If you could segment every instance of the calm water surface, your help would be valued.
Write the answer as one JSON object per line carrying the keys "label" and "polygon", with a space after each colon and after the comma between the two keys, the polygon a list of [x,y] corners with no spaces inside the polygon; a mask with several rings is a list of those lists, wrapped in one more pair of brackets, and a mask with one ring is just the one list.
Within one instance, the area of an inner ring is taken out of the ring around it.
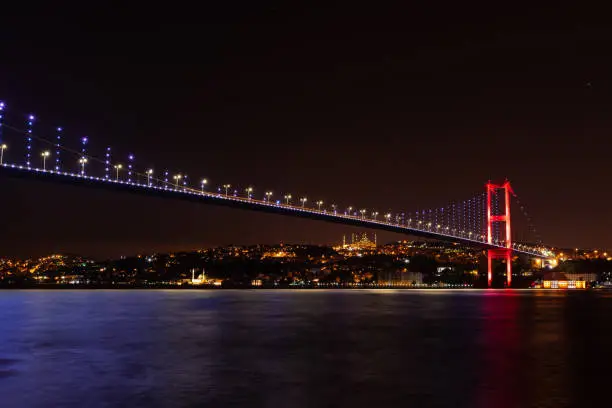
{"label": "calm water surface", "polygon": [[611,386],[612,294],[523,291],[305,290],[301,291],[229,290],[207,291],[0,291],[0,407],[370,407],[541,407],[600,406]]}

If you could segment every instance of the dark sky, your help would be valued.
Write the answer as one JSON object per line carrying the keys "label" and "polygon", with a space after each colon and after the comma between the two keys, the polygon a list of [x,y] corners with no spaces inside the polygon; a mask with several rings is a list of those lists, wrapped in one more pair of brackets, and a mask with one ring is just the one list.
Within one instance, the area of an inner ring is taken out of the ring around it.
{"label": "dark sky", "polygon": [[[225,6],[172,9],[172,2],[163,2],[164,8],[83,6],[69,9],[32,7],[22,11],[3,5],[0,29],[0,96],[14,112],[34,112],[40,119],[40,128],[61,125],[72,140],[88,134],[92,150],[109,144],[124,155],[134,151],[141,166],[174,169],[196,178],[207,176],[213,187],[227,182],[243,188],[251,183],[261,195],[267,189],[384,211],[435,207],[482,192],[485,181],[509,177],[522,201],[527,204],[545,243],[565,246],[612,247],[609,176],[612,118],[612,29],[607,21],[593,19],[599,12],[569,9],[432,7],[379,8],[374,2],[363,8],[354,4],[305,8],[261,2],[222,2]],[[325,223],[97,190],[1,178],[0,255],[32,255],[60,251],[102,256],[203,247],[208,245],[291,242],[331,243],[352,229]],[[399,238],[391,234],[379,234],[383,241]]]}

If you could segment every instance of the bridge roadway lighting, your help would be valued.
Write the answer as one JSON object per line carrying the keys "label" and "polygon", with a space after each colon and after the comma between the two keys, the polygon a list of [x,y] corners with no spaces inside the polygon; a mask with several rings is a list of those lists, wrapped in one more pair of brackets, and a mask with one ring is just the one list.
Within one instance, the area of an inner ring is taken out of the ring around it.
{"label": "bridge roadway lighting", "polygon": [[271,195],[272,197],[273,192],[269,191],[268,190],[265,194],[266,201],[269,202],[270,200]]}
{"label": "bridge roadway lighting", "polygon": [[332,204],[331,207],[335,216],[336,212],[337,214],[337,206],[336,204]]}
{"label": "bridge roadway lighting", "polygon": [[181,180],[182,176],[181,174],[178,174],[173,176],[173,179],[176,180],[175,184],[177,190],[179,187],[179,181]]}
{"label": "bridge roadway lighting", "polygon": [[292,197],[292,195],[291,194],[288,194],[284,195],[284,198],[286,202],[286,205],[290,205],[290,201]]}
{"label": "bridge roadway lighting", "polygon": [[152,173],[153,175],[154,170],[153,169],[149,169],[146,171],[147,177],[147,185],[150,186],[151,186],[150,180]]}
{"label": "bridge roadway lighting", "polygon": [[207,178],[206,180],[205,178],[201,180],[201,190],[203,194],[206,184],[208,183]]}
{"label": "bridge roadway lighting", "polygon": [[368,211],[365,209],[361,209],[360,212],[362,216],[363,219],[365,219],[365,213]]}
{"label": "bridge roadway lighting", "polygon": [[351,206],[350,205],[347,209],[348,215],[350,216],[352,215],[352,211],[353,207]]}
{"label": "bridge roadway lighting", "polygon": [[379,214],[379,212],[375,211],[372,212],[372,217],[375,221],[376,219]]}
{"label": "bridge roadway lighting", "polygon": [[229,184],[224,184],[223,187],[225,190],[225,195],[228,196],[228,191],[230,187],[231,189],[231,185]]}
{"label": "bridge roadway lighting", "polygon": [[306,201],[307,203],[307,199],[306,197],[302,197],[301,199],[300,197],[300,200],[302,204],[302,208],[306,207],[305,206]]}
{"label": "bridge roadway lighting", "polygon": [[322,204],[323,206],[323,201],[321,200],[320,200],[316,202],[319,212],[321,209]]}
{"label": "bridge roadway lighting", "polygon": [[43,170],[46,170],[46,158],[50,156],[50,152],[49,151],[45,151],[41,153],[41,156],[43,160]]}
{"label": "bridge roadway lighting", "polygon": [[85,173],[85,165],[88,161],[87,158],[83,157],[80,160],[79,158],[79,162],[81,165],[81,174],[84,175]]}
{"label": "bridge roadway lighting", "polygon": [[247,193],[247,197],[250,201],[251,197],[251,193],[253,192],[253,188],[251,187],[249,187],[245,189],[245,192]]}
{"label": "bridge roadway lighting", "polygon": [[123,166],[120,164],[116,164],[118,165],[114,165],[114,169],[116,170],[116,181],[118,181],[119,177],[119,172],[122,168]]}
{"label": "bridge roadway lighting", "polygon": [[0,144],[0,165],[4,164],[3,163],[3,155],[5,150],[6,150],[8,146],[6,144],[2,144],[1,146]]}
{"label": "bridge roadway lighting", "polygon": [[386,213],[384,217],[385,217],[387,223],[391,222],[390,221],[391,215],[392,217],[391,213]]}

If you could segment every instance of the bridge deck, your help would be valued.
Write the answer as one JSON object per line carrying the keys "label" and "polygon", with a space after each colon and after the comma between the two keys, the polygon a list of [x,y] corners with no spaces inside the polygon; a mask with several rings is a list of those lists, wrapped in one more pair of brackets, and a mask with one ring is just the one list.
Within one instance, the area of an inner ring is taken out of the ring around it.
{"label": "bridge deck", "polygon": [[[102,188],[160,197],[246,209],[290,216],[306,218],[392,232],[426,238],[458,243],[470,246],[486,249],[504,249],[504,246],[489,243],[468,237],[452,235],[439,232],[391,222],[368,219],[357,216],[325,210],[320,210],[276,202],[270,202],[249,198],[197,190],[190,188],[176,187],[167,183],[163,186],[138,183],[90,176],[67,172],[63,172],[33,168],[4,163],[0,167],[0,174],[16,177],[58,182],[72,185]],[[539,257],[547,256],[533,248],[522,248],[518,246],[512,248],[514,252]]]}

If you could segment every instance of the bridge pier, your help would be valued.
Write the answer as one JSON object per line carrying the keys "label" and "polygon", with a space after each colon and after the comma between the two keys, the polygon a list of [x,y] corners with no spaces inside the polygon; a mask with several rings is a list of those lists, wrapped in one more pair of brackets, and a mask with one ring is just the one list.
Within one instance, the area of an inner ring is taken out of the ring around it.
{"label": "bridge pier", "polygon": [[[489,181],[486,185],[487,197],[487,243],[493,244],[493,225],[497,223],[504,224],[505,228],[499,228],[504,235],[503,237],[495,237],[504,244],[505,248],[490,249],[487,251],[488,265],[488,287],[491,288],[492,284],[492,263],[493,259],[506,259],[506,283],[506,287],[511,287],[512,271],[512,258],[511,227],[510,202],[510,193],[512,193],[510,182],[506,180],[503,184],[493,184]],[[497,195],[499,190],[503,190],[504,212],[493,214],[492,200],[493,196]]]}
{"label": "bridge pier", "polygon": [[488,288],[492,288],[493,268],[493,259],[506,259],[506,287],[511,287],[512,277],[512,253],[511,249],[489,249],[487,252],[487,276]]}

